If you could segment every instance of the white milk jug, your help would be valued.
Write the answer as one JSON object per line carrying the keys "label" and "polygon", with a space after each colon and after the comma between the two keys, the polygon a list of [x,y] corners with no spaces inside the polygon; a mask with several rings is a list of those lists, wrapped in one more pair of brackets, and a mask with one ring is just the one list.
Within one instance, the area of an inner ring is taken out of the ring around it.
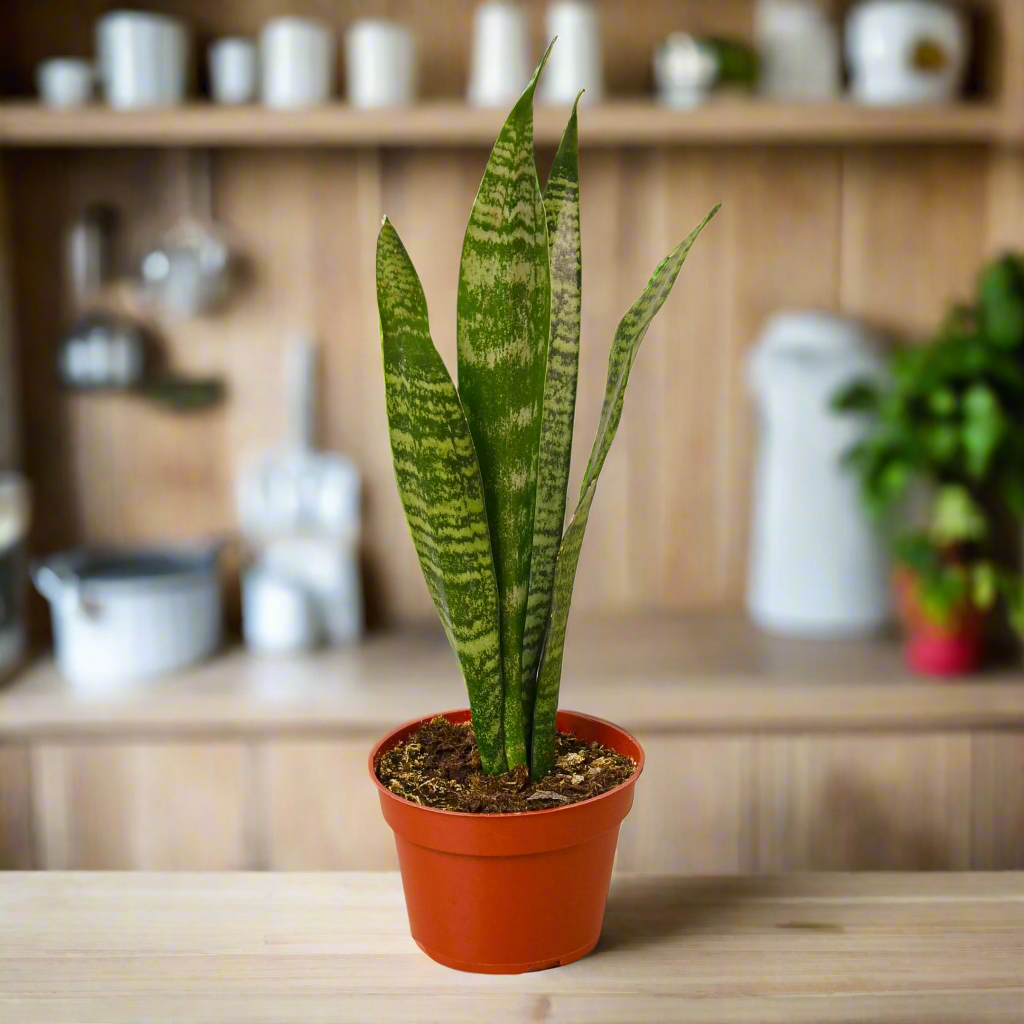
{"label": "white milk jug", "polygon": [[869,333],[860,323],[820,313],[784,312],[771,317],[748,363],[749,381],[757,401],[760,435],[756,470],[747,605],[753,621],[766,630],[790,635],[839,636],[872,632],[888,619],[890,607],[888,568],[882,539],[861,505],[856,475],[841,464],[842,454],[864,434],[866,422],[855,416],[833,412],[829,403],[838,389],[856,376],[882,377],[885,367]]}

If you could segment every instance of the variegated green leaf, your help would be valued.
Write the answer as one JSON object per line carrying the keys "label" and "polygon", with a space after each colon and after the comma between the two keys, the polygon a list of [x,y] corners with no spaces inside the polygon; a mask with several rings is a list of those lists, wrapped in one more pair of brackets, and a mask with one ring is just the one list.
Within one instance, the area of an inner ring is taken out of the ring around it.
{"label": "variegated green leaf", "polygon": [[597,479],[612,444],[621,416],[624,394],[632,366],[649,326],[669,295],[689,252],[700,233],[720,209],[719,203],[667,258],[656,269],[643,293],[624,316],[618,325],[609,358],[608,375],[601,416],[591,455],[581,489],[581,496],[585,493],[591,482]]}
{"label": "variegated green leaf", "polygon": [[577,387],[581,316],[581,245],[579,205],[578,97],[552,166],[544,196],[548,236],[551,283],[551,315],[540,441],[530,577],[522,662],[522,680],[524,713],[529,732],[533,717],[533,706],[541,648],[551,607],[556,558],[564,527]]}
{"label": "variegated green leaf", "polygon": [[509,116],[491,153],[466,231],[459,276],[457,330],[459,391],[480,462],[499,591],[504,699],[503,724],[508,767],[527,763],[521,691],[521,660],[533,532],[535,491],[550,307],[550,289],[545,212],[535,166],[533,140],[533,95],[546,55],[531,82]]}
{"label": "variegated green leaf", "polygon": [[600,472],[614,439],[621,416],[624,394],[632,365],[649,326],[669,295],[689,251],[703,229],[721,207],[717,205],[688,237],[660,264],[641,296],[620,321],[610,353],[608,379],[600,423],[584,481],[580,500],[558,550],[550,620],[541,656],[534,710],[531,756],[531,775],[536,779],[548,773],[553,765],[556,735],[556,718],[565,635],[574,582],[584,535]]}
{"label": "variegated green leaf", "polygon": [[418,276],[396,231],[386,219],[379,234],[377,250],[377,285],[390,439],[397,485],[424,577],[466,682],[483,768],[491,775],[505,771],[498,593],[479,465],[466,419],[452,380],[430,337],[426,300]]}
{"label": "variegated green leaf", "polygon": [[531,776],[538,780],[553,770],[556,745],[556,721],[565,637],[575,578],[585,532],[597,484],[594,479],[585,491],[567,528],[558,550],[550,615],[550,621],[541,658],[534,707],[531,752]]}

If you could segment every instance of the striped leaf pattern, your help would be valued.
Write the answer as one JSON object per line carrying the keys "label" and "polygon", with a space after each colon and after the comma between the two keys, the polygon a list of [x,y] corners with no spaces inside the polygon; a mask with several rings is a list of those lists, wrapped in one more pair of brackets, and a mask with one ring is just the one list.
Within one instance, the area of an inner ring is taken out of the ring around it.
{"label": "striped leaf pattern", "polygon": [[552,166],[544,196],[548,236],[551,289],[551,315],[543,405],[531,563],[522,664],[522,694],[528,734],[531,723],[541,649],[551,607],[556,558],[564,527],[577,387],[581,318],[581,245],[579,201],[578,97]]}
{"label": "striped leaf pattern", "polygon": [[668,297],[690,250],[703,229],[721,208],[719,203],[703,220],[656,269],[643,293],[624,316],[618,325],[610,353],[607,381],[601,416],[590,458],[581,489],[581,497],[598,477],[611,446],[621,417],[624,394],[632,366],[648,328]]}
{"label": "striped leaf pattern", "polygon": [[565,637],[575,578],[586,528],[597,484],[594,479],[584,493],[558,549],[549,624],[541,659],[534,706],[530,771],[533,779],[540,779],[553,769],[556,743],[556,721]]}
{"label": "striped leaf pattern", "polygon": [[505,771],[502,680],[498,593],[481,476],[473,441],[457,392],[430,336],[426,301],[418,276],[395,229],[385,218],[377,245],[377,289],[382,341],[388,422],[396,481],[424,577],[464,676],[484,771],[494,775]]}
{"label": "striped leaf pattern", "polygon": [[618,428],[629,373],[649,326],[669,295],[690,249],[703,229],[721,207],[717,205],[679,246],[659,265],[643,293],[620,321],[610,353],[608,378],[601,418],[584,481],[579,503],[558,549],[550,619],[541,656],[534,709],[530,775],[536,779],[548,773],[553,766],[556,731],[556,719],[565,636],[574,582],[584,535],[600,473]]}
{"label": "striped leaf pattern", "polygon": [[491,153],[466,231],[459,276],[457,322],[459,392],[480,463],[498,585],[502,658],[503,722],[506,758],[510,768],[527,762],[525,727],[521,693],[521,660],[531,558],[538,455],[550,309],[550,289],[545,212],[535,165],[533,141],[533,95],[546,55],[534,77],[509,116]]}

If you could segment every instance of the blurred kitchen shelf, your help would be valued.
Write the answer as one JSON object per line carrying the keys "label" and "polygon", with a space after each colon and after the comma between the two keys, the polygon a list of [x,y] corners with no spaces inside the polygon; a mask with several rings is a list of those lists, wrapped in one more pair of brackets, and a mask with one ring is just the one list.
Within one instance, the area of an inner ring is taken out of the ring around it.
{"label": "blurred kitchen shelf", "polygon": [[[258,106],[228,107],[200,104],[167,110],[119,112],[98,105],[73,111],[53,111],[27,101],[0,102],[0,147],[217,146],[373,146],[406,147],[491,145],[503,121],[503,111],[476,109],[460,103],[430,103],[406,109],[365,112],[340,104],[300,111],[272,111]],[[647,102],[617,102],[586,109],[581,119],[581,134],[584,144],[614,146],[654,146],[662,144],[924,144],[929,143],[1024,144],[1024,119],[1012,119],[996,106],[980,104],[902,108],[869,108],[845,102],[817,105],[723,98],[688,111],[669,110]],[[567,118],[566,110],[538,107],[536,115],[536,137],[540,144],[557,144]]]}
{"label": "blurred kitchen shelf", "polygon": [[[968,681],[935,684],[910,675],[902,666],[898,646],[892,641],[792,641],[764,636],[739,615],[666,615],[580,619],[570,624],[560,705],[593,713],[640,732],[687,733],[742,731],[918,730],[1017,727],[1024,725],[1024,672],[1013,667]],[[374,635],[364,646],[288,659],[257,659],[237,649],[195,668],[126,691],[86,696],[70,692],[49,659],[34,665],[0,692],[0,738],[83,734],[265,735],[286,733],[376,735],[411,717],[466,706],[465,692],[453,657],[439,629]]]}

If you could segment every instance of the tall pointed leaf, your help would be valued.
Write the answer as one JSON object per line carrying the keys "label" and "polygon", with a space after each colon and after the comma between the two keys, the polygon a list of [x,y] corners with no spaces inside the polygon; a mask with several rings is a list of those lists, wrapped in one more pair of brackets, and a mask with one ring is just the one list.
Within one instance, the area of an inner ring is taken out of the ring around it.
{"label": "tall pointed leaf", "polygon": [[556,719],[565,635],[574,582],[584,535],[599,476],[620,422],[625,390],[632,365],[648,328],[670,293],[688,253],[702,230],[718,211],[720,205],[715,207],[683,242],[659,265],[644,291],[620,322],[611,349],[607,384],[601,418],[584,481],[580,500],[558,550],[550,620],[541,656],[534,710],[531,756],[531,776],[536,779],[543,777],[553,766],[556,737]]}
{"label": "tall pointed leaf", "polygon": [[534,159],[532,98],[547,55],[509,116],[491,153],[466,231],[459,277],[457,333],[459,391],[480,463],[498,583],[504,698],[503,724],[508,767],[526,763],[526,745],[521,694],[521,658],[529,578],[550,303],[550,287],[545,213]]}
{"label": "tall pointed leaf", "polygon": [[649,326],[669,295],[691,248],[702,231],[720,209],[718,203],[703,220],[656,269],[643,293],[624,316],[618,326],[610,353],[607,382],[600,420],[592,451],[581,489],[581,496],[585,493],[591,482],[597,479],[612,444],[621,416],[624,394],[632,366]]}
{"label": "tall pointed leaf", "polygon": [[551,605],[556,558],[564,527],[577,387],[581,318],[581,241],[579,207],[578,97],[552,166],[544,196],[548,236],[551,283],[551,317],[543,405],[531,563],[522,666],[523,706],[529,733],[532,722],[537,669]]}
{"label": "tall pointed leaf", "polygon": [[483,768],[490,775],[506,770],[502,721],[503,708],[498,595],[480,468],[462,406],[447,370],[431,339],[425,298],[418,276],[396,231],[385,218],[377,244],[377,285],[390,439],[397,485],[424,577],[464,676]]}
{"label": "tall pointed leaf", "polygon": [[584,493],[566,531],[558,550],[549,624],[541,657],[534,707],[530,770],[532,778],[541,779],[554,768],[557,729],[556,722],[565,637],[575,578],[585,532],[597,484],[594,479]]}

